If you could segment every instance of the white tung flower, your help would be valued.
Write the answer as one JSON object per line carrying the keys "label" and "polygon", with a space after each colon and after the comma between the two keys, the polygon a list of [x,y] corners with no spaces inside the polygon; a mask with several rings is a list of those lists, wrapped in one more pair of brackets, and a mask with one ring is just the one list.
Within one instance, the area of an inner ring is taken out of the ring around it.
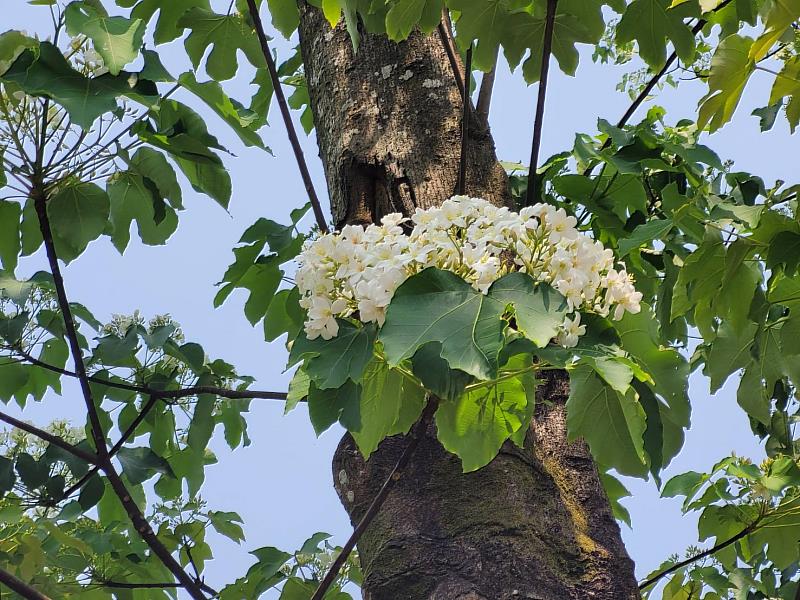
{"label": "white tung flower", "polygon": [[[580,309],[619,319],[626,312],[639,313],[642,295],[636,291],[631,277],[622,269],[614,268],[613,253],[599,242],[579,232],[575,217],[546,203],[525,207],[518,213],[481,199],[458,196],[446,200],[439,208],[419,209],[408,219],[397,213],[386,215],[379,226],[345,226],[340,233],[322,235],[306,245],[300,257],[295,280],[301,295],[300,305],[309,312],[305,327],[308,337],[330,339],[338,334],[337,318],[356,316],[363,322],[383,324],[388,306],[396,290],[406,279],[428,267],[451,270],[481,292],[486,294],[495,281],[512,271],[526,272],[538,283],[548,283],[566,297],[572,315],[567,317],[555,341],[567,347],[574,346],[587,329],[581,323]],[[409,222],[414,225],[408,236],[401,225]]]}

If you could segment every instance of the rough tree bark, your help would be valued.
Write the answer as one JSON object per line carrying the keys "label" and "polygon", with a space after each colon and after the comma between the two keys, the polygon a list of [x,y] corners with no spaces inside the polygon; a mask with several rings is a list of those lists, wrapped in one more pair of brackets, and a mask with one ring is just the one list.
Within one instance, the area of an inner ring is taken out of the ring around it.
{"label": "rough tree bark", "polygon": [[[569,385],[563,373],[550,372],[538,390],[536,413],[523,450],[508,443],[491,464],[472,474],[462,475],[459,460],[440,447],[432,425],[408,468],[358,545],[364,574],[363,594],[366,600],[492,600],[522,598],[541,600],[588,599],[626,600],[639,598],[631,560],[628,556],[586,444],[566,441],[565,408]],[[454,193],[460,150],[461,97],[439,36],[416,33],[398,45],[381,36],[364,34],[357,55],[343,26],[331,30],[318,10],[301,1],[300,38],[322,160],[324,164],[335,224],[377,222],[386,212],[412,213],[414,208],[435,206]],[[404,438],[388,438],[366,463],[348,435],[341,441],[333,461],[334,485],[353,523],[358,522],[403,450]],[[490,132],[477,123],[470,127],[467,193],[501,203],[508,202],[507,179],[497,160]]]}

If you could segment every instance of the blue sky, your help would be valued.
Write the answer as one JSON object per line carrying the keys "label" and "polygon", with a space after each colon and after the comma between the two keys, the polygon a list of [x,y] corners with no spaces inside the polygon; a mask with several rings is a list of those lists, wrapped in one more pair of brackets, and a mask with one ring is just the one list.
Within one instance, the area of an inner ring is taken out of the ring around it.
{"label": "blue sky", "polygon": [[[220,309],[213,309],[214,286],[232,259],[231,250],[246,227],[261,216],[287,222],[289,211],[307,200],[275,106],[270,125],[261,132],[275,156],[244,147],[213,114],[203,110],[210,128],[235,155],[227,159],[234,186],[229,213],[185,185],[185,206],[178,231],[164,247],[145,247],[133,235],[130,247],[121,257],[107,238],[92,243],[84,255],[64,270],[70,299],[84,303],[102,320],[139,309],[145,317],[168,312],[181,324],[188,340],[200,342],[211,357],[220,357],[236,365],[240,372],[256,377],[258,389],[285,390],[289,379],[283,372],[286,354],[281,342],[265,344],[260,327],[252,328],[242,313],[244,295],[236,293]],[[331,533],[334,542],[343,543],[352,529],[333,489],[330,460],[343,431],[335,428],[316,439],[303,405],[285,417],[281,403],[255,400],[248,420],[252,446],[231,453],[220,438],[213,444],[220,462],[209,468],[202,494],[213,509],[237,511],[244,519],[247,539],[240,547],[222,538],[214,545],[216,558],[207,569],[208,582],[217,587],[242,575],[251,561],[246,551],[270,544],[291,551],[317,530]],[[625,69],[592,64],[589,52],[584,52],[576,78],[552,69],[542,157],[570,147],[576,132],[595,133],[598,116],[615,123],[631,100],[614,89]],[[730,382],[712,398],[707,381],[697,373],[691,377],[692,423],[683,451],[668,468],[664,479],[690,469],[704,471],[731,451],[760,460],[763,454],[735,400],[735,382]],[[765,105],[768,90],[755,75],[732,124],[704,140],[725,159],[734,159],[736,168],[759,174],[770,184],[776,179],[790,180],[794,169],[786,157],[796,155],[797,141],[780,117],[774,131],[762,135],[750,110]],[[641,577],[673,552],[681,553],[697,540],[695,519],[680,516],[679,502],[661,499],[653,482],[625,480],[634,495],[625,501],[633,520],[633,529],[622,526],[623,535]],[[503,68],[498,76],[491,125],[501,160],[528,162],[536,90]],[[25,411],[25,417],[39,424],[61,416],[82,420],[80,391],[70,382],[65,382],[63,398],[52,398]],[[668,122],[693,116],[705,86],[693,80],[660,95],[657,103],[667,108]],[[13,12],[3,26],[46,32],[46,9],[28,6],[23,0],[12,0]],[[300,133],[319,194],[327,195],[315,140]],[[175,74],[187,69],[178,46],[165,49],[165,62]],[[17,275],[28,275],[42,267],[42,256],[36,255],[22,262]],[[244,97],[249,76],[228,86],[234,96]],[[278,51],[285,57],[290,45],[277,42]],[[649,103],[636,115],[641,119]]]}

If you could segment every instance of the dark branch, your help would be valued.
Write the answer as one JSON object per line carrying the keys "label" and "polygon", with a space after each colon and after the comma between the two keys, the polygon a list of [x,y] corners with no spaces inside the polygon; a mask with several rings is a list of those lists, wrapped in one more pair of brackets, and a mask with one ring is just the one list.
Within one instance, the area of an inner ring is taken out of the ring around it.
{"label": "dark branch", "polygon": [[[621,128],[625,126],[637,110],[668,71],[678,58],[676,51],[673,51],[667,59],[664,65],[648,82],[617,123],[617,127]],[[704,19],[700,19],[692,28],[692,34],[695,36],[704,28],[708,21]],[[725,0],[716,7],[710,12],[716,12],[722,9],[734,0]],[[610,144],[610,139],[608,139],[601,149],[607,148]]]}
{"label": "dark branch", "polygon": [[281,86],[279,75],[272,55],[255,0],[247,0],[248,7],[264,57],[266,61],[275,94],[286,129],[305,188],[310,200],[318,227],[324,233],[328,233],[328,228],[322,208],[311,178],[305,158],[292,120],[290,110]]}
{"label": "dark branch", "polygon": [[414,426],[410,435],[407,445],[389,476],[370,505],[362,518],[336,558],[320,584],[310,600],[322,600],[338,575],[361,536],[377,514],[397,481],[402,478],[405,468],[410,461],[421,439],[428,427],[438,406],[438,399],[430,397],[427,405],[420,418]]}
{"label": "dark branch", "polygon": [[[159,399],[156,395],[151,395],[148,401],[130,425],[122,434],[118,441],[114,445],[109,452],[109,456],[112,457],[116,455],[122,447],[134,434],[137,428],[156,404]],[[82,488],[91,477],[99,471],[99,467],[95,466],[74,484],[64,492],[64,497],[67,498],[77,491]]]}
{"label": "dark branch", "polygon": [[174,582],[126,582],[112,581],[98,581],[97,586],[115,589],[169,589],[183,587],[179,584]]}
{"label": "dark branch", "polygon": [[27,600],[50,600],[49,596],[46,596],[12,574],[0,568],[0,583],[1,583]]}
{"label": "dark branch", "polygon": [[534,124],[532,148],[529,170],[526,204],[531,206],[535,200],[534,196],[537,185],[537,170],[542,134],[549,68],[552,47],[557,0],[548,0],[543,44],[541,69],[538,88],[538,97]]}
{"label": "dark branch", "polygon": [[471,43],[466,54],[465,77],[465,92],[463,98],[462,123],[461,140],[461,150],[456,195],[464,195],[466,192],[466,177],[469,137],[470,108],[471,98],[471,74],[472,66],[473,46]]}
{"label": "dark branch", "polygon": [[643,590],[653,585],[663,578],[706,557],[710,556],[737,542],[751,533],[756,529],[756,523],[750,525],[734,536],[712,547],[670,567],[648,579],[639,585],[639,589]]}
{"label": "dark branch", "polygon": [[14,427],[29,433],[54,445],[90,464],[94,465],[98,465],[98,457],[77,447],[60,437],[38,428],[4,413],[0,412],[0,420]]}
{"label": "dark branch", "polygon": [[466,101],[465,78],[460,65],[454,43],[450,21],[449,13],[446,7],[442,9],[442,18],[437,28],[442,43],[449,61],[457,86],[462,97],[462,101]]}
{"label": "dark branch", "polygon": [[[59,264],[52,232],[47,212],[47,198],[45,194],[40,167],[35,171],[32,179],[33,197],[47,258],[54,283],[59,306],[64,321],[67,340],[83,394],[88,416],[92,436],[94,440],[100,466],[112,488],[126,511],[134,527],[153,552],[182,585],[194,600],[206,600],[206,596],[193,580],[180,565],[159,539],[147,521],[117,472],[110,458],[103,429],[95,403],[80,346],[78,334],[72,314]],[[37,165],[41,166],[41,161],[37,159]]]}

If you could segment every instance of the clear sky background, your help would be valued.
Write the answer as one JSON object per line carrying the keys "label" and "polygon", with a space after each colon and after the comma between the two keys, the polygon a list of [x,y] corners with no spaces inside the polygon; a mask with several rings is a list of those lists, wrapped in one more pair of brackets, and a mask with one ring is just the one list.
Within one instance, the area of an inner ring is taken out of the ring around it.
{"label": "clear sky background", "polygon": [[[283,341],[265,344],[260,326],[252,328],[243,315],[244,294],[236,293],[219,309],[213,309],[214,286],[232,260],[231,250],[244,230],[260,216],[287,223],[290,210],[305,203],[306,197],[277,108],[273,106],[271,125],[261,132],[275,156],[244,147],[212,112],[201,110],[211,130],[235,155],[225,159],[234,185],[229,212],[184,185],[185,212],[180,213],[180,227],[165,247],[143,247],[134,233],[126,253],[121,257],[106,237],[92,243],[86,253],[64,270],[69,299],[85,304],[101,321],[139,309],[145,318],[169,312],[181,324],[188,341],[200,342],[212,358],[224,358],[241,372],[258,378],[254,388],[285,391],[289,378],[283,373],[286,357]],[[220,462],[208,468],[202,494],[212,509],[236,511],[244,518],[247,540],[240,546],[216,535],[209,539],[216,556],[205,571],[209,583],[218,588],[242,575],[253,561],[246,551],[267,545],[292,551],[314,532],[326,531],[341,545],[352,529],[333,489],[330,462],[343,431],[336,426],[317,440],[303,405],[284,417],[281,402],[254,400],[249,418],[250,447],[229,452],[219,428],[213,446]],[[627,95],[614,90],[626,68],[592,64],[590,51],[583,51],[577,77],[567,77],[554,66],[551,72],[542,157],[570,148],[576,132],[595,134],[598,116],[615,123],[631,102]],[[689,383],[694,416],[684,449],[664,473],[664,480],[690,469],[704,471],[732,451],[759,461],[764,455],[735,400],[736,382],[731,381],[718,393],[710,397],[706,378],[696,372]],[[776,178],[794,182],[798,142],[780,116],[773,132],[762,134],[750,110],[765,105],[769,90],[756,73],[731,124],[705,140],[722,158],[735,160],[734,168],[760,174],[770,186]],[[624,501],[631,513],[633,528],[622,525],[623,537],[642,577],[672,553],[680,553],[697,540],[696,519],[680,515],[680,502],[661,498],[653,481],[624,480],[634,496]],[[503,64],[497,78],[491,121],[499,159],[526,163],[529,157],[536,88],[525,86],[520,73],[511,74]],[[82,400],[75,382],[64,382],[64,395],[27,408],[24,417],[40,425],[62,416],[83,423]],[[705,85],[690,80],[660,94],[657,103],[667,109],[667,122],[695,117],[697,100],[705,93]],[[47,34],[47,8],[29,6],[24,0],[5,0],[2,30],[15,28]],[[299,133],[320,195],[327,196],[315,138]],[[166,65],[176,74],[188,69],[180,46],[161,48]],[[28,276],[44,266],[41,253],[22,261],[17,276]],[[234,97],[249,96],[250,71],[228,87]],[[275,40],[280,56],[286,58],[292,44]],[[647,103],[632,121],[637,122],[652,103]]]}

